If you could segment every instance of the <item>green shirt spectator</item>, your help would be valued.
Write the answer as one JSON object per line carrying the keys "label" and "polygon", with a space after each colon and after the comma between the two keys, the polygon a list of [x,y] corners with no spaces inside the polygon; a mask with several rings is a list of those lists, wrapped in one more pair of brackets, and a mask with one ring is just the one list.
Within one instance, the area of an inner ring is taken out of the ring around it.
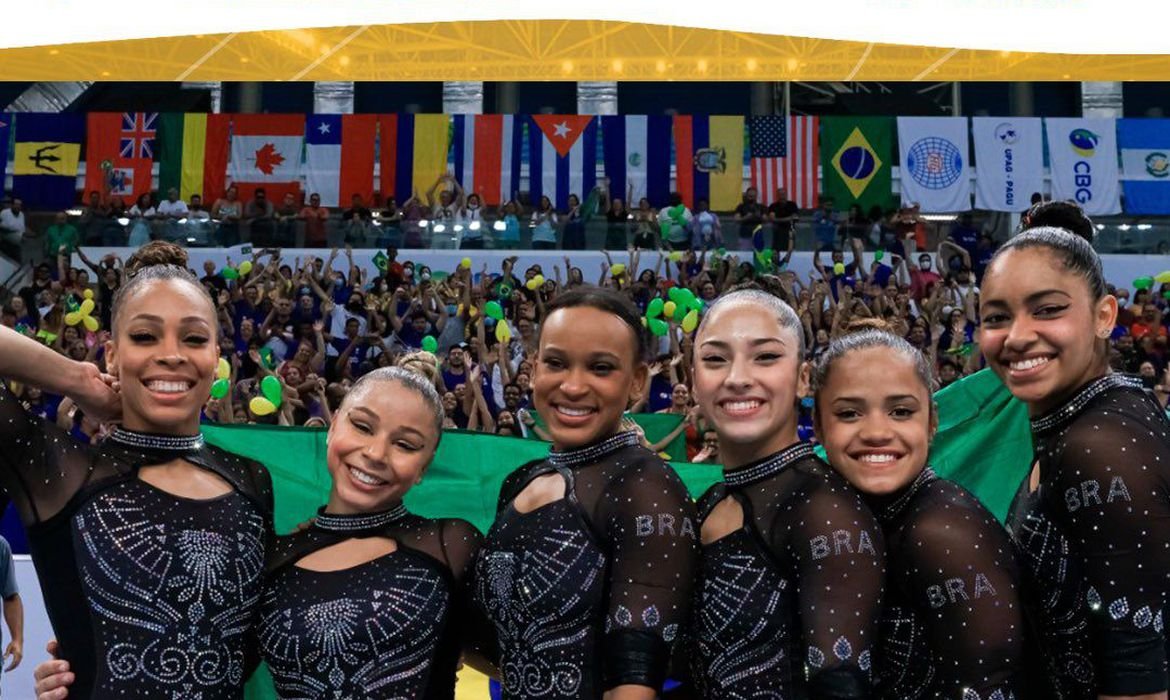
{"label": "green shirt spectator", "polygon": [[55,257],[63,245],[69,255],[75,252],[80,243],[80,236],[76,227],[68,222],[66,213],[62,211],[57,213],[54,224],[47,227],[45,235],[45,253],[47,257]]}

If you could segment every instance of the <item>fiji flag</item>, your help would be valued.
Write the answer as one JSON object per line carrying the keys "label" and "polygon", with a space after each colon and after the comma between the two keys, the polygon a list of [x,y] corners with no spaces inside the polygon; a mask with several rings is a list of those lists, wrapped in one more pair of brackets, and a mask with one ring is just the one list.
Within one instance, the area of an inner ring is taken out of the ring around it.
{"label": "fiji flag", "polygon": [[1170,119],[1120,119],[1117,123],[1117,133],[1122,165],[1121,182],[1123,191],[1125,212],[1132,214],[1170,215]]}
{"label": "fiji flag", "polygon": [[605,175],[609,178],[609,191],[611,198],[628,200],[627,205],[634,208],[642,197],[646,197],[654,207],[667,206],[669,197],[672,118],[667,115],[601,116],[603,141]]}
{"label": "fiji flag", "polygon": [[596,185],[597,119],[591,115],[556,115],[542,114],[529,116],[530,176],[530,196],[534,207],[538,206],[541,196],[548,196],[557,210],[568,209],[568,196],[575,193],[583,202]]}
{"label": "fiji flag", "polygon": [[27,209],[63,209],[75,204],[81,145],[85,129],[85,115],[78,113],[22,113],[16,123],[13,168],[13,197],[22,198]]}
{"label": "fiji flag", "polygon": [[476,193],[485,205],[495,206],[511,200],[520,188],[521,160],[524,118],[512,115],[454,115],[453,120],[453,141],[454,175],[467,194]]}

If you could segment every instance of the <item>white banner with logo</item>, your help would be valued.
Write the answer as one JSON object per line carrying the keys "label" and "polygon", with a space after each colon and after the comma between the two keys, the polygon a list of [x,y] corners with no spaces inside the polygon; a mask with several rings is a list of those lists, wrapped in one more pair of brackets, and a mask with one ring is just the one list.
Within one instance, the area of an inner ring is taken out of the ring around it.
{"label": "white banner with logo", "polygon": [[1046,118],[1045,122],[1049,151],[1053,199],[1066,199],[1076,201],[1089,216],[1121,214],[1118,153],[1115,119]]}
{"label": "white banner with logo", "polygon": [[898,117],[897,124],[900,159],[902,205],[918,204],[925,213],[947,213],[971,210],[970,185],[970,153],[967,118],[963,117]]}
{"label": "white banner with logo", "polygon": [[1022,212],[1029,209],[1031,194],[1043,191],[1044,170],[1043,163],[1043,127],[1041,118],[995,117],[973,117],[972,122],[976,169],[976,209],[1009,212]]}

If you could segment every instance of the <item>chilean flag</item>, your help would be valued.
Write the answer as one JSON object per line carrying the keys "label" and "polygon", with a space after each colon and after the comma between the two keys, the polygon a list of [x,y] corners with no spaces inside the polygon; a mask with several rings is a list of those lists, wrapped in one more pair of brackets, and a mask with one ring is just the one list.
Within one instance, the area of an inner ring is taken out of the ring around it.
{"label": "chilean flag", "polygon": [[231,157],[229,169],[231,183],[239,188],[239,199],[246,202],[252,199],[255,188],[264,187],[268,200],[279,206],[285,193],[299,194],[300,188],[302,150],[305,137],[305,115],[236,114],[232,119]]}
{"label": "chilean flag", "polygon": [[663,207],[669,203],[672,119],[669,115],[601,116],[602,124],[605,174],[610,180],[610,198],[628,200],[627,206],[634,209],[641,198],[646,197],[653,207]]}
{"label": "chilean flag", "polygon": [[306,123],[306,192],[319,194],[323,207],[349,206],[353,194],[359,194],[367,207],[373,202],[375,143],[377,116],[368,114],[315,114],[309,116]]}
{"label": "chilean flag", "polygon": [[512,199],[520,188],[523,118],[510,115],[454,115],[453,122],[454,175],[467,194],[478,194],[483,204],[497,206]]}
{"label": "chilean flag", "polygon": [[548,196],[557,210],[568,209],[568,194],[576,194],[582,202],[597,184],[597,119],[592,115],[541,115],[529,116],[530,176],[530,196],[534,207],[538,206],[541,196]]}

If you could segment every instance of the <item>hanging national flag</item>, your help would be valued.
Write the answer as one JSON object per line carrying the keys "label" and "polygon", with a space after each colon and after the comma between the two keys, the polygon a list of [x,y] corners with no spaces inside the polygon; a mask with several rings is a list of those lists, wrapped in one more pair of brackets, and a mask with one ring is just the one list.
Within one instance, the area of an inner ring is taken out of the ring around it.
{"label": "hanging national flag", "polygon": [[232,117],[231,155],[229,164],[230,182],[239,188],[239,196],[242,201],[250,200],[256,187],[264,187],[269,201],[279,203],[287,192],[299,193],[300,187],[302,150],[305,136],[305,116],[300,115],[237,114]]}
{"label": "hanging national flag", "polygon": [[[85,193],[99,192],[104,202],[113,197],[120,197],[128,207],[142,194],[152,192],[152,177],[153,155],[140,157],[134,154],[154,153],[154,125],[158,114],[90,113],[87,116]],[[136,124],[150,124],[148,145],[144,130],[139,130],[136,135],[127,136],[126,126]]]}
{"label": "hanging national flag", "polygon": [[966,117],[898,117],[897,122],[901,172],[901,197],[904,205],[918,204],[924,213],[969,211],[971,207],[969,127]]}
{"label": "hanging national flag", "polygon": [[1117,125],[1118,144],[1121,150],[1122,173],[1121,178],[1125,212],[1132,214],[1144,214],[1161,215],[1170,214],[1170,119],[1119,119]]}
{"label": "hanging national flag", "polygon": [[866,212],[875,204],[884,210],[893,205],[891,167],[893,159],[893,117],[826,117],[821,119],[822,191],[824,196],[832,199],[837,209],[843,210],[855,202]]}
{"label": "hanging national flag", "polygon": [[597,120],[591,115],[558,115],[542,114],[529,116],[529,193],[535,207],[543,196],[548,196],[557,210],[568,209],[568,195],[575,194],[583,202],[596,185]]}
{"label": "hanging national flag", "polygon": [[349,206],[353,195],[360,195],[367,207],[373,202],[375,143],[377,117],[373,115],[348,115],[309,115],[306,125],[306,193],[319,195],[324,207]]}
{"label": "hanging national flag", "polygon": [[513,198],[520,189],[521,156],[524,118],[511,115],[454,115],[453,120],[453,139],[454,175],[467,194],[477,193],[485,205],[496,206]]}
{"label": "hanging national flag", "polygon": [[627,206],[634,207],[645,196],[653,207],[667,206],[670,192],[671,117],[666,115],[601,116],[605,174],[609,179],[610,198],[628,200]]}
{"label": "hanging national flag", "polygon": [[84,115],[77,113],[24,113],[16,120],[13,168],[13,196],[21,198],[27,209],[65,209],[78,201],[76,180],[79,168],[80,154],[85,125]]}
{"label": "hanging national flag", "polygon": [[706,199],[712,211],[731,211],[743,200],[744,120],[743,116],[674,116],[673,122],[676,162],[677,189],[688,208],[693,208],[698,200]]}
{"label": "hanging national flag", "polygon": [[774,202],[777,188],[784,188],[788,199],[794,202],[802,209],[817,208],[819,199],[818,168],[820,164],[819,127],[818,118],[809,116],[759,116],[749,121],[751,186],[756,188],[760,202],[766,206]]}
{"label": "hanging national flag", "polygon": [[230,114],[164,113],[158,119],[159,190],[164,193],[172,187],[179,189],[181,199],[188,202],[192,195],[199,194],[208,209],[224,194],[229,148]]}
{"label": "hanging national flag", "polygon": [[1043,132],[1041,118],[999,117],[972,117],[972,123],[975,151],[975,160],[978,164],[976,184],[976,209],[1011,212],[1025,212],[1031,205],[1031,194],[1043,191]]}
{"label": "hanging national flag", "polygon": [[3,153],[3,157],[0,157],[0,189],[4,189],[7,164],[11,131],[12,117],[12,113],[0,113],[0,153]]}
{"label": "hanging national flag", "polygon": [[156,136],[156,121],[159,113],[152,113],[136,112],[136,113],[122,113],[122,131],[120,145],[120,155],[124,158],[138,158],[153,159],[154,143]]}
{"label": "hanging national flag", "polygon": [[1075,200],[1089,216],[1109,215],[1121,213],[1116,125],[1116,119],[1045,118],[1045,124],[1048,144],[1053,200]]}
{"label": "hanging national flag", "polygon": [[447,172],[447,157],[449,146],[449,116],[444,114],[378,114],[380,162],[380,191],[384,199],[394,197],[400,206],[414,195],[421,196],[439,177]]}

